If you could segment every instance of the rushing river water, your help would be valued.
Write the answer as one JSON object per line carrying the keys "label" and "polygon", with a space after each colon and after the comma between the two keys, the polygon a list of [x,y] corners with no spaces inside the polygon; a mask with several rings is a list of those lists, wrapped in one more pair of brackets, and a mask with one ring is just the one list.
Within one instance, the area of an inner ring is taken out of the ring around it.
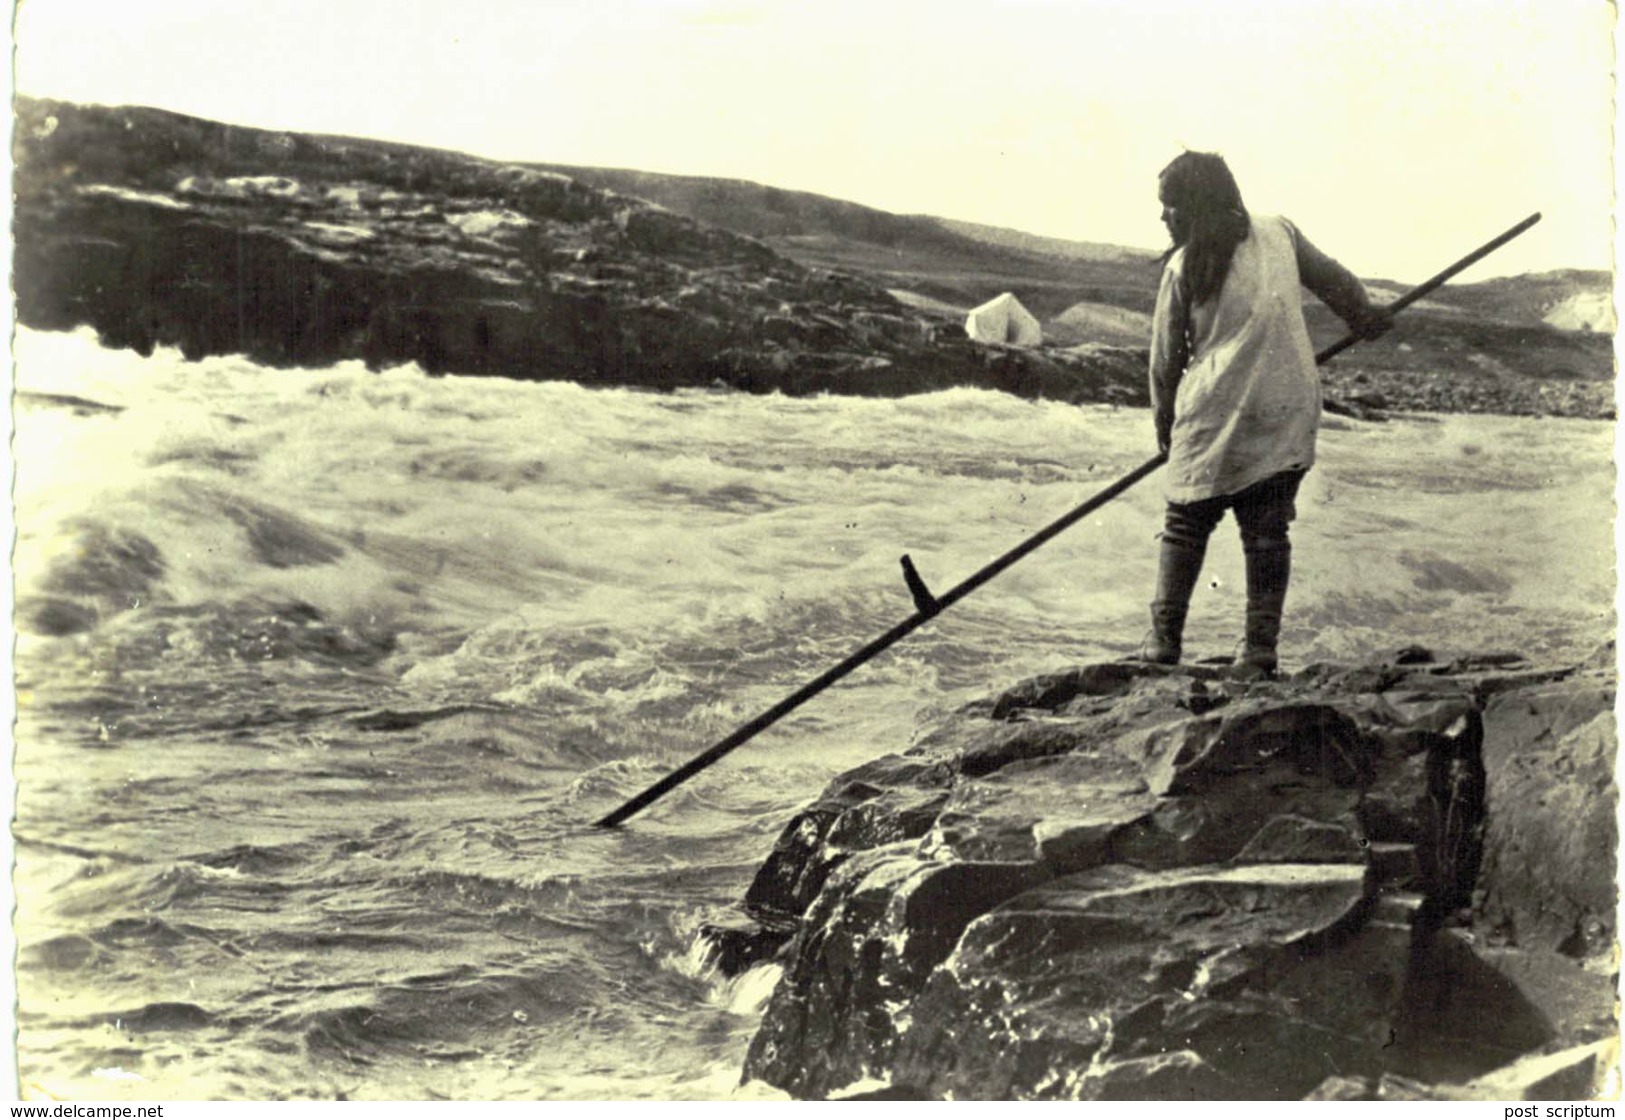
{"label": "rushing river water", "polygon": [[[732,910],[782,825],[838,771],[907,744],[917,719],[1062,665],[1132,653],[1144,637],[1162,503],[1155,475],[618,831],[589,823],[913,610],[897,562],[905,551],[940,592],[1150,455],[1149,415],[959,390],[894,401],[647,393],[343,368],[305,372],[101,350],[87,335],[21,333],[17,341],[17,910],[20,1073],[26,1095],[73,1097],[707,1098],[777,1094],[738,1082],[742,1056],[777,973],[767,965],[728,981],[708,966],[698,927]],[[1424,645],[1581,657],[1613,634],[1612,424],[1421,416],[1368,425],[1329,418],[1295,532],[1297,567],[1282,650],[1287,667]],[[1216,536],[1187,640],[1196,656],[1232,653],[1243,613],[1240,548],[1228,524]]]}

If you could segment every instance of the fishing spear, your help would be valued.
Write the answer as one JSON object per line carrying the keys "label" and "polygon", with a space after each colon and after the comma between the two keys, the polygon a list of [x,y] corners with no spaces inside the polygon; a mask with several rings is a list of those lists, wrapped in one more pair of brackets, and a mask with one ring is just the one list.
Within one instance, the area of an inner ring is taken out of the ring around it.
{"label": "fishing spear", "polygon": [[[1165,463],[1168,455],[1161,451],[940,596],[932,594],[907,554],[900,558],[904,579],[915,605],[915,612],[614,810],[594,823],[599,828],[615,827],[697,773],[705,769],[905,637],[1085,517],[1131,488]],[[1537,212],[1392,301],[1385,309],[1393,315],[1421,299],[1464,270],[1529,229],[1542,218]],[[1314,356],[1317,366],[1361,341],[1361,334],[1352,332]]]}

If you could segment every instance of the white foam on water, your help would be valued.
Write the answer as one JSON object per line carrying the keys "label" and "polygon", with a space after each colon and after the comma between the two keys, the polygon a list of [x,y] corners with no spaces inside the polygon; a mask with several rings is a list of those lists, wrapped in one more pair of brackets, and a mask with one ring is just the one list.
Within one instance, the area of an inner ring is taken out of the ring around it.
{"label": "white foam on water", "polygon": [[[21,830],[60,845],[22,853],[18,927],[23,944],[116,921],[129,885],[77,850],[94,842],[161,867],[245,842],[306,844],[333,913],[400,914],[432,949],[323,959],[320,981],[372,991],[380,975],[445,969],[444,945],[499,970],[571,966],[592,1018],[616,1029],[584,1042],[531,1006],[520,1025],[503,1002],[496,1056],[437,1067],[387,1056],[341,1085],[311,1068],[298,1039],[252,1033],[164,1042],[140,1062],[102,1054],[126,1043],[72,1026],[32,1031],[21,1042],[38,1082],[73,1097],[115,1089],[88,1071],[115,1066],[158,1079],[142,1093],[247,1095],[303,1085],[375,1097],[410,1091],[516,1096],[752,1098],[736,1081],[751,1027],[776,979],[771,964],[727,980],[712,974],[687,922],[738,899],[780,827],[839,770],[908,745],[922,710],[944,711],[1032,674],[1134,650],[1146,628],[1164,504],[1153,476],[618,831],[590,832],[586,823],[914,611],[897,562],[905,551],[939,594],[1143,461],[1153,450],[1145,411],[1061,405],[965,388],[896,400],[643,392],[363,369],[267,370],[235,357],[188,363],[169,350],[147,359],[98,347],[91,335],[18,331],[18,668],[29,684],[17,769],[27,787]],[[1581,655],[1613,633],[1612,424],[1481,416],[1329,422],[1299,503],[1284,660],[1373,657],[1407,644]],[[250,661],[255,626],[299,627],[299,603],[315,609],[321,626],[395,638],[383,662],[301,675],[297,659]],[[1244,574],[1230,523],[1216,534],[1188,633],[1193,653],[1228,653],[1240,631]],[[199,874],[176,922],[285,922],[238,905],[244,877]],[[309,959],[239,960],[206,948],[213,990],[252,1007],[268,972],[311,970]],[[387,731],[359,729],[354,712],[451,706],[485,715]],[[92,1016],[135,1003],[57,975],[50,1004]],[[146,965],[139,946],[108,948],[150,1001],[180,972]],[[29,611],[54,596],[89,612],[68,635],[33,633]],[[484,886],[443,914],[417,892],[439,870]],[[163,698],[215,735],[162,733]],[[163,749],[131,740],[120,720],[144,720]],[[317,873],[301,865],[267,889]],[[445,1026],[426,1012],[426,1045]]]}
{"label": "white foam on water", "polygon": [[722,1004],[731,1014],[749,1017],[760,1016],[782,978],[784,970],[781,965],[767,964],[750,969],[732,978],[724,986]]}

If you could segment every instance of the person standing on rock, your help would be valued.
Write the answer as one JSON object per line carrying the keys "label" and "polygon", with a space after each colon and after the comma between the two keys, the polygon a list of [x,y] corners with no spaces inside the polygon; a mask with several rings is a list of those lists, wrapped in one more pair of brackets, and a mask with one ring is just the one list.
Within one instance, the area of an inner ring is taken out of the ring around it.
{"label": "person standing on rock", "polygon": [[1150,391],[1159,448],[1168,455],[1167,504],[1156,593],[1151,606],[1152,634],[1140,657],[1161,664],[1178,664],[1190,599],[1199,576],[1210,535],[1228,509],[1234,514],[1244,546],[1247,592],[1244,651],[1234,672],[1245,680],[1273,677],[1278,666],[1277,645],[1290,572],[1289,525],[1296,515],[1295,495],[1314,458],[1321,397],[1319,377],[1302,311],[1300,286],[1307,287],[1363,338],[1377,337],[1392,326],[1392,313],[1373,304],[1356,276],[1316,248],[1284,217],[1248,215],[1233,175],[1220,155],[1186,151],[1169,164],[1158,177],[1163,221],[1171,236],[1155,308],[1150,359]]}

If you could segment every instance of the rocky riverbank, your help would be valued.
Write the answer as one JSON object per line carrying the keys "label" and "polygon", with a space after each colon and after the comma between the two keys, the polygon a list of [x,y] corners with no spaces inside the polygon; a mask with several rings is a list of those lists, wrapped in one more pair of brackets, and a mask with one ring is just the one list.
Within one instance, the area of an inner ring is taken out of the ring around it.
{"label": "rocky riverbank", "polygon": [[87,107],[24,99],[18,103],[15,281],[20,322],[46,331],[92,326],[106,345],[150,353],[155,346],[173,346],[189,358],[238,352],[266,365],[316,367],[356,359],[375,369],[414,361],[429,372],[661,388],[724,386],[750,391],[895,396],[961,385],[1071,402],[1143,402],[1143,355],[1113,347],[1035,351],[972,344],[961,330],[913,313],[884,291],[853,276],[796,265],[761,243],[551,172],[401,145],[237,128],[151,109]]}
{"label": "rocky riverbank", "polygon": [[[272,367],[319,367],[356,359],[374,369],[414,362],[429,372],[649,388],[722,387],[754,392],[899,396],[965,385],[1076,403],[1147,404],[1144,348],[1122,346],[1120,334],[1031,348],[972,343],[958,315],[934,314],[902,303],[889,290],[944,253],[942,229],[917,246],[905,238],[859,257],[875,270],[810,267],[790,251],[556,171],[383,142],[241,128],[152,109],[86,106],[20,97],[15,110],[14,282],[19,322],[41,330],[93,327],[105,345],[146,353],[172,346],[189,358],[238,353]],[[1326,383],[1329,410],[1370,418],[1405,409],[1611,418],[1614,408],[1606,337],[1484,321],[1457,313],[1422,325],[1412,344],[1383,340],[1334,365]],[[1054,299],[1143,302],[1155,265],[1117,262],[1077,273],[1075,292],[1051,257],[1030,259]],[[977,282],[1024,286],[1023,256],[967,241],[947,258],[988,256],[998,268]]]}
{"label": "rocky riverbank", "polygon": [[773,955],[785,967],[743,1071],[800,1097],[1033,1099],[1580,1098],[1594,1094],[1617,1064],[1614,653],[1610,645],[1587,664],[1543,668],[1510,654],[1439,658],[1415,647],[1372,665],[1314,665],[1281,682],[1235,684],[1214,667],[1103,663],[1024,682],[927,728],[914,745],[840,776],[786,828],[743,900],[751,922],[712,931],[723,964],[736,970]]}

